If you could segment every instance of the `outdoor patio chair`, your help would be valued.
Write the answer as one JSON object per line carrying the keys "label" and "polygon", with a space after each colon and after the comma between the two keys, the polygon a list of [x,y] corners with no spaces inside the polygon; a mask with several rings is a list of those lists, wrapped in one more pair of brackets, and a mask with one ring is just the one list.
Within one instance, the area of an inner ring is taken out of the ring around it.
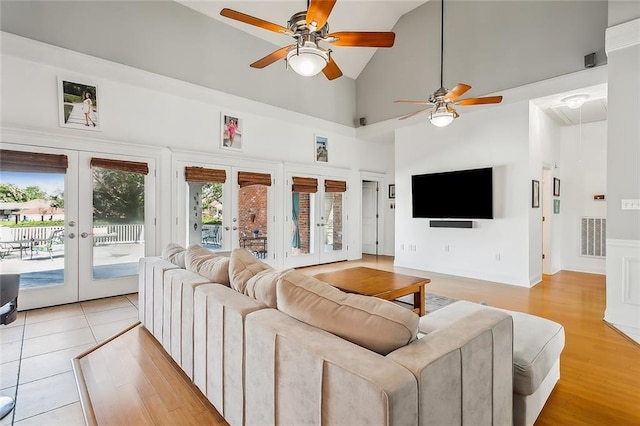
{"label": "outdoor patio chair", "polygon": [[53,230],[50,235],[45,242],[45,244],[40,246],[34,246],[33,249],[35,251],[40,251],[45,252],[49,254],[50,259],[53,259],[53,251],[64,251],[64,232],[63,228],[58,230]]}
{"label": "outdoor patio chair", "polygon": [[9,243],[4,242],[0,242],[0,260],[4,259],[7,256],[12,252],[13,248]]}

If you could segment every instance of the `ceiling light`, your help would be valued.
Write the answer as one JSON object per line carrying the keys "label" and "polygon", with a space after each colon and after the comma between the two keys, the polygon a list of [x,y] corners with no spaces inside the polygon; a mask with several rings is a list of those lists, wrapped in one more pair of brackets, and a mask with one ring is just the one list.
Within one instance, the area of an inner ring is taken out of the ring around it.
{"label": "ceiling light", "polygon": [[298,46],[290,50],[287,55],[287,62],[296,73],[303,76],[313,76],[319,73],[326,66],[329,59],[326,52],[318,48],[316,44],[311,41],[306,41],[303,46]]}
{"label": "ceiling light", "polygon": [[451,123],[454,119],[454,112],[447,109],[445,105],[439,105],[435,110],[430,113],[429,118],[432,124],[438,127],[445,127]]}
{"label": "ceiling light", "polygon": [[581,107],[589,97],[588,95],[582,94],[577,94],[579,95],[575,95],[567,97],[562,99],[562,102],[568,107],[572,109],[576,109]]}

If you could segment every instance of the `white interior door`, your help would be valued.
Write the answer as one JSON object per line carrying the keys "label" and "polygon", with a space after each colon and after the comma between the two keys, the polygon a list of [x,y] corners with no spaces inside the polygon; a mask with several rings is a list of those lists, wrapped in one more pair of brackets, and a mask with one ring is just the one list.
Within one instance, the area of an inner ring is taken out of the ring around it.
{"label": "white interior door", "polygon": [[[205,166],[204,177],[187,182],[186,170],[190,167],[201,167],[180,162],[178,168],[185,171],[181,186],[186,189],[187,203],[186,226],[187,244],[197,244],[214,251],[227,251],[242,247],[252,252],[255,256],[268,263],[273,263],[273,252],[274,240],[270,238],[274,221],[272,210],[272,176],[270,172],[252,170],[245,167]],[[217,182],[206,181],[208,176],[216,176],[214,171],[221,172],[224,177]]]}
{"label": "white interior door", "polygon": [[[295,177],[290,175],[287,180],[288,196],[286,223],[285,241],[286,247],[286,265],[291,267],[317,264],[343,260],[347,258],[346,236],[346,191],[325,191],[325,182],[329,179],[319,176],[302,176],[297,172]],[[310,179],[314,180],[315,193],[313,189],[294,191],[292,185],[294,178]]]}
{"label": "white interior door", "polygon": [[153,159],[124,157],[86,152],[79,155],[79,167],[81,176],[85,177],[79,181],[79,218],[77,230],[79,251],[79,300],[85,300],[137,292],[138,288],[138,260],[146,255],[146,247],[154,245],[153,240],[155,233],[155,164]]}
{"label": "white interior door", "polygon": [[[0,227],[0,265],[3,273],[20,273],[19,309],[29,309],[49,306],[137,291],[137,263],[139,258],[145,255],[145,243],[152,241],[155,230],[147,226],[154,211],[153,179],[145,176],[138,191],[145,215],[135,224],[126,223],[128,212],[123,208],[134,184],[128,181],[110,181],[112,185],[97,184],[95,169],[90,167],[91,159],[96,156],[90,153],[41,147],[3,144],[2,167],[0,182],[28,192],[28,200],[4,205]],[[47,161],[60,159],[65,166],[51,168],[45,165]],[[98,204],[103,211],[105,203],[110,206],[111,221],[97,209]],[[9,158],[27,156],[14,166],[6,164]],[[120,199],[119,205],[107,198]]]}
{"label": "white interior door", "polygon": [[378,182],[372,181],[362,181],[362,253],[378,255],[378,198],[379,189]]}

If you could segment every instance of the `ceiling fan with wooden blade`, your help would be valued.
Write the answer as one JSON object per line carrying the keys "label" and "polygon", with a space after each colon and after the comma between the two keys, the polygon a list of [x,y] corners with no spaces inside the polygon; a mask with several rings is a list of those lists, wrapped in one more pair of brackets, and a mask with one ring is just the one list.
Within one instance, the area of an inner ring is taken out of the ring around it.
{"label": "ceiling fan with wooden blade", "polygon": [[332,50],[321,47],[320,42],[342,47],[363,47],[386,48],[394,46],[395,34],[391,32],[341,32],[329,33],[328,18],[337,0],[307,0],[307,10],[294,14],[288,22],[286,27],[227,8],[222,9],[220,13],[224,17],[255,26],[266,30],[291,36],[295,39],[295,43],[279,49],[250,65],[254,68],[263,68],[283,58],[294,71],[303,76],[312,76],[317,74],[321,71],[330,80],[340,77],[343,73],[331,56]]}
{"label": "ceiling fan with wooden blade", "polygon": [[441,18],[440,85],[441,87],[428,97],[428,101],[414,100],[396,100],[395,103],[414,104],[427,106],[426,108],[403,116],[398,119],[402,120],[407,119],[422,113],[429,112],[429,118],[432,124],[439,127],[446,126],[460,116],[453,106],[464,106],[488,104],[499,103],[502,101],[502,96],[493,96],[474,98],[458,99],[464,94],[471,89],[470,85],[460,83],[449,90],[444,87],[443,80],[443,61],[444,39],[444,0],[442,0]]}

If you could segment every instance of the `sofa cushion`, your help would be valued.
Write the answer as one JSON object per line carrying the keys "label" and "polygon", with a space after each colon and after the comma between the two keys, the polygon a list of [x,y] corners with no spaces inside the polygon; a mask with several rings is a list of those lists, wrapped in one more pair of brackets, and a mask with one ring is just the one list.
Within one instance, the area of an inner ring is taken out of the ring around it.
{"label": "sofa cushion", "polygon": [[244,294],[257,300],[272,308],[277,308],[276,283],[288,270],[284,271],[272,270],[266,270],[261,272],[260,272],[247,280]]}
{"label": "sofa cushion", "polygon": [[185,269],[185,259],[186,249],[180,245],[176,243],[169,243],[164,249],[161,255],[163,259],[168,261],[181,268]]}
{"label": "sofa cushion", "polygon": [[198,245],[192,245],[186,249],[185,261],[186,269],[196,273],[208,279],[212,282],[230,286],[229,273],[229,265],[230,259],[224,256],[220,256]]}
{"label": "sofa cushion", "polygon": [[418,329],[419,317],[410,310],[388,301],[368,296],[349,294],[315,278],[304,275],[296,271],[289,271],[283,275],[276,285],[277,305],[279,310],[301,321],[334,334],[361,346],[384,355],[415,340]]}
{"label": "sofa cushion", "polygon": [[243,248],[238,248],[233,250],[230,257],[229,272],[231,287],[237,291],[244,293],[248,280],[260,272],[265,271],[274,271],[272,267],[256,258],[247,250]]}

